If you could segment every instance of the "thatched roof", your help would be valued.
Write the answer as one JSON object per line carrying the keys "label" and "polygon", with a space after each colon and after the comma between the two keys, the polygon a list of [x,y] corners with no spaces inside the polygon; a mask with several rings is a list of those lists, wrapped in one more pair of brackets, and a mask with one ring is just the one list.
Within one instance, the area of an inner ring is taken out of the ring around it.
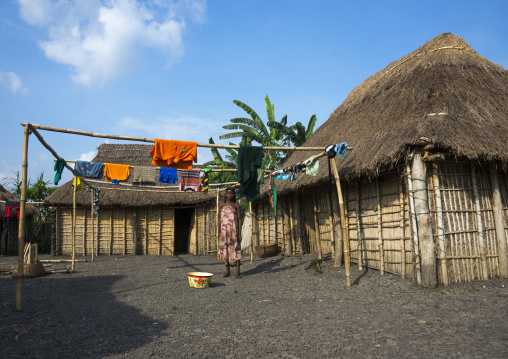
{"label": "thatched roof", "polygon": [[[209,191],[206,195],[202,192],[155,192],[159,190],[167,190],[178,191],[178,188],[166,188],[169,186],[176,186],[177,184],[172,185],[156,182],[156,188],[130,187],[108,183],[97,183],[90,181],[90,185],[95,185],[101,187],[100,198],[100,206],[114,206],[137,207],[165,205],[191,205],[205,202],[212,201],[216,198],[216,191]],[[92,161],[97,162],[121,164],[125,164],[133,166],[150,166],[152,158],[150,152],[152,145],[134,144],[101,144],[98,149],[98,153]],[[69,181],[45,199],[44,204],[48,206],[72,206],[73,196],[72,181]],[[91,194],[84,190],[76,193],[76,202],[79,207],[90,207],[91,203]],[[132,176],[126,183],[132,185]]]}
{"label": "thatched roof", "polygon": [[[315,132],[303,146],[322,146],[346,141],[354,150],[347,152],[346,158],[338,162],[341,177],[347,180],[363,176],[376,176],[381,170],[388,169],[404,161],[408,150],[421,137],[426,137],[438,148],[448,151],[453,156],[479,161],[500,160],[504,165],[508,164],[508,152],[505,147],[508,142],[508,71],[477,54],[461,37],[445,32],[399,60],[393,62],[367,79],[351,92],[345,100]],[[295,181],[278,181],[279,189],[283,191],[316,184],[327,179],[327,160],[324,156],[320,162],[320,171],[317,177],[302,175]],[[286,162],[285,166],[304,160],[313,154],[306,152],[294,152]],[[445,115],[428,115],[441,113]]]}
{"label": "thatched roof", "polygon": [[[8,191],[0,184],[0,201],[6,201],[19,202],[20,200],[21,199]],[[38,211],[37,207],[27,204],[25,207],[26,215],[32,215],[37,213]],[[3,218],[5,215],[5,204],[4,202],[0,202],[0,218]]]}

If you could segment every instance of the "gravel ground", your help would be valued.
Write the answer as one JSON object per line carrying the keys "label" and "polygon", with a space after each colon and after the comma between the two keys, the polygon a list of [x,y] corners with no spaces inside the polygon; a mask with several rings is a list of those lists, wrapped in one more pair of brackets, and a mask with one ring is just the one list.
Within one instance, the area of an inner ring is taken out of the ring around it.
{"label": "gravel ground", "polygon": [[[242,279],[220,278],[225,268],[215,257],[182,255],[173,257],[143,256],[111,257],[102,256],[93,261],[76,263],[76,272],[72,274],[51,274],[23,281],[23,308],[21,312],[14,311],[16,280],[0,273],[0,358],[337,358],[429,358],[508,358],[508,280],[495,278],[487,282],[462,283],[432,290],[415,287],[410,280],[372,270],[358,272],[357,267],[352,269],[353,286],[346,287],[344,268],[335,268],[328,259],[321,263],[322,274],[315,269],[315,256],[279,256],[242,262]],[[192,271],[214,272],[211,287],[203,289],[190,288],[185,274]],[[17,257],[0,257],[0,269],[17,264]],[[66,264],[57,263],[51,269],[63,269]]]}

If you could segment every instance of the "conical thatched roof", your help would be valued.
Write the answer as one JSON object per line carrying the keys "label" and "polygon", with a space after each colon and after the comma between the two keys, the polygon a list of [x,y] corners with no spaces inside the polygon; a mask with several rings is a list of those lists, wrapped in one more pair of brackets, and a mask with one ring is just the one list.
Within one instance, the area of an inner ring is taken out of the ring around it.
{"label": "conical thatched roof", "polygon": [[[202,192],[156,192],[159,190],[167,190],[178,191],[178,188],[166,188],[169,186],[176,186],[177,184],[172,185],[156,182],[157,188],[130,187],[108,183],[97,183],[89,181],[90,185],[95,185],[101,187],[100,198],[100,206],[117,206],[136,207],[166,205],[179,205],[196,204],[214,200],[216,195],[216,191],[209,191],[206,195]],[[125,164],[133,166],[150,166],[152,158],[150,152],[152,145],[134,144],[101,144],[98,149],[98,153],[92,161],[97,162],[121,164]],[[46,199],[43,204],[50,206],[56,206],[61,205],[72,206],[73,197],[72,180],[63,185]],[[78,206],[85,207],[90,207],[91,203],[91,194],[84,190],[76,193],[76,202]],[[132,176],[126,183],[132,185]]]}
{"label": "conical thatched roof", "polygon": [[[403,161],[409,148],[421,137],[426,137],[438,148],[449,151],[453,156],[476,160],[501,160],[504,165],[508,164],[508,152],[505,147],[508,142],[508,71],[477,54],[461,37],[445,32],[399,60],[393,62],[367,79],[350,93],[346,99],[315,132],[303,146],[322,146],[346,141],[354,149],[348,152],[345,159],[338,161],[341,178],[352,179],[363,175],[374,176],[381,170],[389,168]],[[320,171],[317,177],[302,175],[295,181],[278,182],[280,191],[316,184],[327,179],[327,160],[324,156],[320,162]],[[286,162],[285,166],[304,160],[312,155],[307,152],[294,152]],[[445,115],[428,115],[441,113]]]}
{"label": "conical thatched roof", "polygon": [[[8,191],[0,184],[0,201],[6,201],[19,202],[20,200],[18,197]],[[37,213],[38,211],[37,207],[28,204],[24,207],[27,215],[32,215]],[[0,218],[3,218],[5,215],[5,204],[4,202],[0,202]]]}

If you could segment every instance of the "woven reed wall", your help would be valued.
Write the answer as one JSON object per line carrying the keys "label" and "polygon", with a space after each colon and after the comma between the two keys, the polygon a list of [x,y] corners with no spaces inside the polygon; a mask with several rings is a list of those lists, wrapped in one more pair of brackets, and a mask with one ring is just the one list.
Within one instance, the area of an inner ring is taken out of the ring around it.
{"label": "woven reed wall", "polygon": [[[175,228],[173,207],[161,207],[129,208],[125,207],[111,208],[102,207],[98,216],[91,216],[90,208],[76,208],[75,247],[76,255],[92,255],[92,229],[93,229],[95,253],[99,255],[130,255],[135,254],[158,255],[173,255],[175,246],[174,239]],[[205,254],[216,250],[216,241],[215,204],[203,206],[194,207],[193,216],[189,233],[189,241],[188,252],[192,254]],[[72,255],[72,208],[66,208],[60,207],[57,212],[57,254]]]}
{"label": "woven reed wall", "polygon": [[[427,165],[427,185],[438,271],[438,281],[442,284],[447,276],[449,282],[467,282],[478,279],[485,280],[498,274],[499,270],[497,243],[492,200],[492,187],[488,165],[482,166],[468,162],[440,161]],[[394,170],[369,181],[358,181],[343,185],[345,207],[352,265],[364,266],[404,276],[415,276],[420,260],[416,255],[409,201],[408,181],[405,173]],[[321,245],[322,256],[332,253],[332,226],[331,216],[334,216],[335,241],[340,241],[337,196],[334,190],[332,197],[333,215],[330,212],[327,188],[323,185],[321,188],[307,189],[279,197],[276,219],[267,200],[260,201],[253,207],[256,218],[254,222],[254,245],[273,243],[278,243],[279,250],[289,254],[318,253],[317,240]],[[505,220],[508,224],[508,174],[499,172],[500,189]],[[482,262],[486,267],[486,275],[482,269]],[[508,239],[508,225],[505,231]]]}

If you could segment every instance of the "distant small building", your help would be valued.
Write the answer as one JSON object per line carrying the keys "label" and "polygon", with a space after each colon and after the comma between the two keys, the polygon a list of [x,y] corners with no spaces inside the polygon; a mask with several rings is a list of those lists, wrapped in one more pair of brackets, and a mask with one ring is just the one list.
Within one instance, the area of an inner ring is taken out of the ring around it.
{"label": "distant small building", "polygon": [[[18,245],[17,247],[18,240],[19,222],[16,207],[19,207],[20,199],[16,196],[8,191],[0,184],[0,216],[1,220],[0,225],[0,255],[14,255],[18,254]],[[26,229],[28,233],[31,233],[33,226],[33,222],[34,216],[39,212],[35,206],[27,204],[25,209],[26,221]],[[6,206],[11,208],[9,217],[6,217]],[[27,236],[26,240],[30,241],[30,236]]]}

